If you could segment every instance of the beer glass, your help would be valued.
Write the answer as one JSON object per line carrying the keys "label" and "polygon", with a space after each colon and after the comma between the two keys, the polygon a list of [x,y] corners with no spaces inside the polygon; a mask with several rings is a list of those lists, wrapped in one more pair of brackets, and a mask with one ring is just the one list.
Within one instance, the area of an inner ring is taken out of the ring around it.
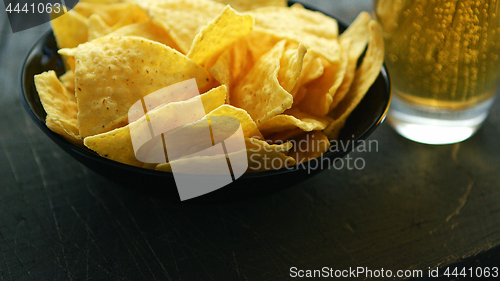
{"label": "beer glass", "polygon": [[500,86],[500,0],[374,0],[375,16],[383,28],[386,53],[385,60],[393,85],[393,99],[388,118],[389,123],[397,132],[405,137],[418,142],[430,144],[444,144],[460,142],[470,137],[478,130],[488,114],[496,93]]}

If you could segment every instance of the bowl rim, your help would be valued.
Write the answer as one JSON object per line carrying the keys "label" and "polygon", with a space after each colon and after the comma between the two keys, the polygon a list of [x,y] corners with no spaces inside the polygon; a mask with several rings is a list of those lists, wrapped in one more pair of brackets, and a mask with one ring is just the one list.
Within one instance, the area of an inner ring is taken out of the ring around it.
{"label": "bowl rim", "polygon": [[[117,168],[132,172],[158,177],[164,177],[173,178],[173,173],[133,166],[105,158],[87,148],[81,147],[71,143],[58,134],[49,129],[45,124],[45,120],[41,120],[34,111],[28,99],[26,84],[26,70],[29,62],[36,54],[35,50],[45,45],[44,42],[53,35],[53,30],[48,27],[33,44],[25,56],[20,72],[21,92],[21,102],[31,118],[40,129],[63,149],[68,149],[77,154],[83,157],[92,159],[106,165],[111,165]],[[249,173],[244,174],[238,179],[246,179],[266,177],[270,175],[285,175],[309,166],[310,162],[319,159],[329,158],[340,159],[352,151],[357,145],[349,145],[345,147],[340,145],[340,149],[335,151],[329,151],[318,157],[302,163],[280,169]],[[375,130],[379,126],[383,123],[387,115],[392,99],[392,83],[387,69],[384,62],[377,78],[382,77],[385,86],[384,101],[383,110],[379,112],[376,119],[370,124],[368,128],[357,137],[350,140],[356,144],[363,140],[367,139]],[[340,31],[342,31],[348,26],[329,13],[325,12],[318,8],[311,5],[307,5],[300,3],[307,9],[320,12],[338,21]],[[290,3],[299,3],[295,1],[290,1]]]}

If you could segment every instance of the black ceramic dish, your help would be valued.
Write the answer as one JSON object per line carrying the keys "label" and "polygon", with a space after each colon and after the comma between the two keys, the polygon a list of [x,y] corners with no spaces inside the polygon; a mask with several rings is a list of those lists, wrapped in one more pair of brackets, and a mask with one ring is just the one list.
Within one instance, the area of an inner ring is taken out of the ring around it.
{"label": "black ceramic dish", "polygon": [[[30,116],[39,128],[66,152],[90,169],[110,180],[128,188],[145,193],[152,196],[166,198],[176,201],[180,201],[172,173],[162,172],[135,167],[120,163],[101,157],[90,150],[76,146],[50,130],[45,124],[46,114],[40,102],[34,83],[34,75],[50,70],[55,70],[59,76],[65,72],[63,63],[57,52],[57,46],[51,30],[49,30],[37,41],[29,53],[22,69],[21,78],[21,92],[23,104]],[[295,167],[258,173],[246,174],[229,185],[208,194],[186,201],[191,203],[204,202],[234,202],[268,194],[294,185],[313,176],[323,170],[328,169],[327,165],[309,165],[312,163],[305,163]],[[384,66],[377,79],[361,102],[348,119],[339,137],[339,141],[345,143],[349,141],[356,143],[367,138],[384,120],[390,103],[391,95],[391,87],[387,72]],[[350,145],[348,148],[326,153],[323,157],[330,163],[336,159],[342,158],[354,148]],[[341,30],[345,30],[345,25],[340,24]]]}

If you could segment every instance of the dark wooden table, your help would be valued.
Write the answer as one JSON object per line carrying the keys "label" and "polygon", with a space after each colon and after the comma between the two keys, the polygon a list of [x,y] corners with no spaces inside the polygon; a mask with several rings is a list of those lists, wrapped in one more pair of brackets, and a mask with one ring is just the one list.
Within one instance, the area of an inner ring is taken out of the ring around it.
{"label": "dark wooden table", "polygon": [[[328,170],[298,185],[273,195],[241,203],[214,205],[198,205],[174,204],[127,190],[95,174],[68,156],[37,128],[26,113],[20,102],[19,70],[27,51],[47,25],[12,34],[4,10],[0,13],[0,280],[294,280],[293,267],[304,270],[322,269],[345,270],[360,267],[375,271],[421,270],[426,276],[429,268],[439,267],[441,275],[449,264],[451,269],[500,267],[500,103],[496,103],[482,129],[472,138],[460,144],[443,146],[430,146],[414,143],[400,137],[384,124],[369,138],[378,142],[378,151],[352,153],[351,157],[365,159],[366,167],[362,170]],[[371,9],[371,1],[311,1],[350,23],[360,10]],[[441,277],[430,280],[458,280],[454,277]],[[394,278],[366,278],[372,280],[398,280]],[[363,276],[351,278],[345,280],[364,280]]]}

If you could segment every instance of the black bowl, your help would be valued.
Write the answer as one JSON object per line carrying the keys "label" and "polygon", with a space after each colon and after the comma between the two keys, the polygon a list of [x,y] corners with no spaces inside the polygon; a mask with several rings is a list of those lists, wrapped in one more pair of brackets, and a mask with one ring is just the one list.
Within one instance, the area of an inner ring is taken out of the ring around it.
{"label": "black bowl", "polygon": [[[58,75],[62,75],[65,71],[63,63],[57,52],[57,46],[52,31],[48,29],[35,44],[29,53],[24,63],[21,74],[21,92],[23,104],[30,116],[39,128],[66,152],[90,169],[110,180],[124,186],[152,196],[171,199],[176,202],[180,201],[172,173],[150,170],[131,166],[113,161],[102,157],[90,150],[72,144],[59,135],[51,131],[45,124],[46,114],[42,106],[34,84],[34,75],[50,70],[55,70]],[[321,171],[329,168],[328,165],[318,165],[318,163],[333,163],[354,149],[355,145],[351,145],[336,151],[330,151],[324,154],[321,162],[313,160],[296,166],[278,170],[256,173],[246,174],[230,184],[215,191],[185,202],[235,202],[269,194],[294,185],[311,177]],[[348,119],[340,134],[338,142],[358,144],[369,136],[384,120],[391,100],[391,86],[386,69],[383,67],[378,77],[364,98]],[[341,31],[345,29],[345,25],[339,23]]]}

